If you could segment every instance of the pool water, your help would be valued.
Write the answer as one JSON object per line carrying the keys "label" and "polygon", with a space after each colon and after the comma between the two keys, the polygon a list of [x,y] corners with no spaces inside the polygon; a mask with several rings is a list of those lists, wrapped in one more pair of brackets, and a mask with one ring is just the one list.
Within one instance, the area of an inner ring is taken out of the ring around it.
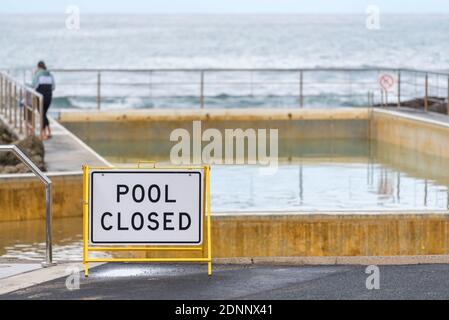
{"label": "pool water", "polygon": [[[279,167],[273,175],[264,175],[258,165],[213,165],[211,172],[212,212],[304,211],[367,210],[449,210],[449,161],[387,144],[364,140],[314,140],[290,140],[280,141],[279,150]],[[139,160],[146,159],[167,162],[170,144],[162,144],[147,142],[149,146],[116,142],[113,146],[102,142],[90,142],[91,146],[110,161],[118,166],[125,164],[134,164]]]}
{"label": "pool water", "polygon": [[412,210],[449,209],[448,187],[434,181],[412,176],[407,173],[379,163],[370,164],[361,162],[347,163],[331,163],[323,161],[311,162],[302,162],[298,163],[281,165],[276,173],[272,176],[261,175],[258,168],[252,167],[231,166],[213,168],[211,177],[212,199],[212,211],[311,211],[323,210],[327,211],[338,210]]}
{"label": "pool water", "polygon": [[[45,220],[29,220],[26,221],[0,222],[0,260],[39,261],[43,261],[45,256]],[[52,237],[53,243],[53,259],[56,261],[82,261],[82,255],[83,245],[82,236],[82,218],[71,218],[53,219],[53,230]],[[102,257],[109,256],[109,253],[97,252],[92,252],[89,256],[96,257]]]}

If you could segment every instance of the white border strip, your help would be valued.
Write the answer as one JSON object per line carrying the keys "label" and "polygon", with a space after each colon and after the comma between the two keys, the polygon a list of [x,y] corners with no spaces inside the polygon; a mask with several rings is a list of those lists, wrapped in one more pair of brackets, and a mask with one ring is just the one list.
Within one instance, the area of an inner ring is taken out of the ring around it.
{"label": "white border strip", "polygon": [[[388,110],[375,108],[372,110],[376,113],[378,113],[385,114],[416,121],[439,126],[447,128],[449,128],[449,116],[448,118],[448,122],[439,121],[434,119],[427,118],[425,113],[420,116],[417,116],[409,114],[405,112],[390,110]],[[443,116],[445,115],[440,115]]]}

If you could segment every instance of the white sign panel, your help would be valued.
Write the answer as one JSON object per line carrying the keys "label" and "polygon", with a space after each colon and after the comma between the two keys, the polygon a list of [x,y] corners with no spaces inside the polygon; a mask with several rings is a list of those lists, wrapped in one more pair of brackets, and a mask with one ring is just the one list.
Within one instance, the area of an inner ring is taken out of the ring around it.
{"label": "white sign panel", "polygon": [[151,169],[153,170],[93,170],[90,174],[90,189],[89,220],[90,244],[95,245],[198,245],[202,243],[203,209],[203,170],[172,169],[174,170]]}

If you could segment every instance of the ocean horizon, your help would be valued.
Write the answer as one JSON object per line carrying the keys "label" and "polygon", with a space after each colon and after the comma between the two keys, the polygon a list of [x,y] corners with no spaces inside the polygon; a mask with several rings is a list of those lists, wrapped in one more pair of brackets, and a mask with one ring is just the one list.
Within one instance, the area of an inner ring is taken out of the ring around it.
{"label": "ocean horizon", "polygon": [[51,68],[206,68],[311,67],[357,67],[378,66],[441,70],[449,70],[449,48],[447,37],[449,33],[449,15],[380,15],[380,30],[371,30],[366,27],[366,16],[350,14],[318,15],[246,15],[242,14],[222,15],[104,15],[80,14],[80,30],[68,30],[65,25],[66,15],[47,14],[43,15],[2,15],[0,19],[0,46],[5,49],[0,51],[0,68],[15,69],[32,69],[38,59],[44,59]]}
{"label": "ocean horizon", "polygon": [[[368,29],[366,23],[367,16],[361,14],[263,15],[247,14],[153,15],[101,15],[80,13],[80,30],[71,30],[66,28],[66,14],[24,15],[0,15],[0,47],[0,69],[8,70],[17,78],[29,82],[33,68],[38,60],[45,60],[49,69],[130,69],[261,68],[406,68],[433,71],[449,71],[449,41],[449,15],[408,15],[380,14],[379,29]],[[103,74],[104,107],[110,108],[194,107],[198,105],[198,76],[153,74],[151,77],[122,73],[118,74]],[[209,106],[239,107],[256,106],[286,106],[297,105],[297,74],[286,77],[276,74],[262,75],[263,81],[280,83],[289,82],[291,87],[250,88],[250,74],[232,74],[229,78],[244,85],[231,90],[219,87],[210,81],[220,83],[228,78],[214,75],[206,76],[207,93],[212,97],[206,101]],[[96,108],[96,74],[56,74],[57,87],[53,110],[60,108]],[[352,97],[337,97],[342,91],[331,84],[317,88],[310,85],[305,87],[305,94],[313,95],[306,103],[319,106],[323,104],[339,106],[354,105],[365,102],[368,90],[372,91],[378,77],[354,75],[349,81],[370,81],[372,85],[359,91],[357,96],[352,95],[354,87],[346,88]],[[314,82],[347,81],[347,75],[316,75]],[[149,83],[174,83],[178,81],[192,83],[191,86],[171,86],[157,87]],[[127,85],[107,87],[107,83],[118,83]],[[287,97],[281,101],[275,96],[281,93]],[[254,99],[254,94],[260,94],[260,100]],[[424,80],[410,78],[413,83]],[[419,85],[410,89],[419,92]]]}

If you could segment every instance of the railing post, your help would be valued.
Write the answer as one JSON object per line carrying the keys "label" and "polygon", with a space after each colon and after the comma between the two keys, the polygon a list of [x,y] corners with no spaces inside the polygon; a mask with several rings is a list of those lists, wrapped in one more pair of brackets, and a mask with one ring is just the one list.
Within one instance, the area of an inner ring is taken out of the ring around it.
{"label": "railing post", "polygon": [[9,122],[11,125],[12,121],[12,116],[13,98],[13,85],[12,81],[10,81],[9,86],[9,92],[8,101],[9,107],[8,105],[9,117]]}
{"label": "railing post", "polygon": [[203,109],[204,109],[204,71],[201,71],[200,80],[200,108]]}
{"label": "railing post", "polygon": [[253,73],[251,70],[250,75],[250,96],[253,97]]}
{"label": "railing post", "polygon": [[4,87],[3,96],[3,114],[5,117],[6,120],[8,113],[7,115],[8,95],[8,83],[6,77],[4,80],[3,89]]}
{"label": "railing post", "polygon": [[100,70],[97,74],[97,109],[100,110],[101,108],[101,74]]}
{"label": "railing post", "polygon": [[14,84],[14,88],[13,101],[14,102],[13,106],[14,112],[14,117],[13,115],[14,120],[13,122],[14,128],[17,128],[17,110],[18,106],[17,99],[17,84]]}
{"label": "railing post", "polygon": [[45,188],[46,196],[46,260],[45,264],[48,266],[52,265],[53,261],[52,260],[52,211],[51,207],[52,205],[52,186],[51,182],[47,184],[46,184]]}
{"label": "railing post", "polygon": [[447,115],[449,115],[449,78],[448,76],[448,81],[447,92],[448,96],[446,97],[448,97],[447,102]]}
{"label": "railing post", "polygon": [[23,100],[24,100],[23,94],[23,90],[21,89],[19,92],[19,128],[19,133],[22,134],[23,132],[23,114],[25,107],[26,101],[23,106],[21,105]]}
{"label": "railing post", "polygon": [[3,106],[4,110],[3,111],[5,118],[7,117],[8,113],[7,106],[8,108],[8,87],[9,85],[8,80],[5,76],[4,83],[4,93]]}
{"label": "railing post", "polygon": [[0,114],[4,113],[3,112],[3,100],[4,96],[3,83],[4,80],[3,75],[4,74],[0,73]]}
{"label": "railing post", "polygon": [[37,96],[32,96],[32,104],[31,121],[31,126],[32,134],[34,135],[36,134],[35,125],[35,112],[37,108],[36,103]]}
{"label": "railing post", "polygon": [[153,92],[152,85],[152,81],[153,75],[152,77],[152,73],[150,70],[149,75],[149,97],[152,98],[152,90]]}
{"label": "railing post", "polygon": [[2,112],[6,117],[6,106],[7,88],[7,82],[5,77],[3,77],[2,92]]}
{"label": "railing post", "polygon": [[3,113],[6,119],[7,115],[7,109],[8,87],[8,82],[6,77],[4,78],[3,89]]}
{"label": "railing post", "polygon": [[303,72],[301,69],[299,77],[299,93],[300,107],[302,108],[304,106],[303,93]]}
{"label": "railing post", "polygon": [[426,113],[428,110],[428,75],[426,72],[425,79],[425,92],[424,107]]}
{"label": "railing post", "polygon": [[39,104],[38,103],[40,118],[40,128],[39,133],[41,133],[44,128],[44,118],[43,114],[44,110],[43,103],[43,99],[42,95],[39,99],[39,97],[37,97]]}
{"label": "railing post", "polygon": [[28,100],[28,92],[26,91],[24,91],[23,94],[24,105],[23,110],[24,114],[23,114],[25,130],[25,135],[28,136]]}
{"label": "railing post", "polygon": [[401,105],[401,72],[399,71],[398,70],[397,87],[397,99],[398,97],[397,105],[398,109]]}

